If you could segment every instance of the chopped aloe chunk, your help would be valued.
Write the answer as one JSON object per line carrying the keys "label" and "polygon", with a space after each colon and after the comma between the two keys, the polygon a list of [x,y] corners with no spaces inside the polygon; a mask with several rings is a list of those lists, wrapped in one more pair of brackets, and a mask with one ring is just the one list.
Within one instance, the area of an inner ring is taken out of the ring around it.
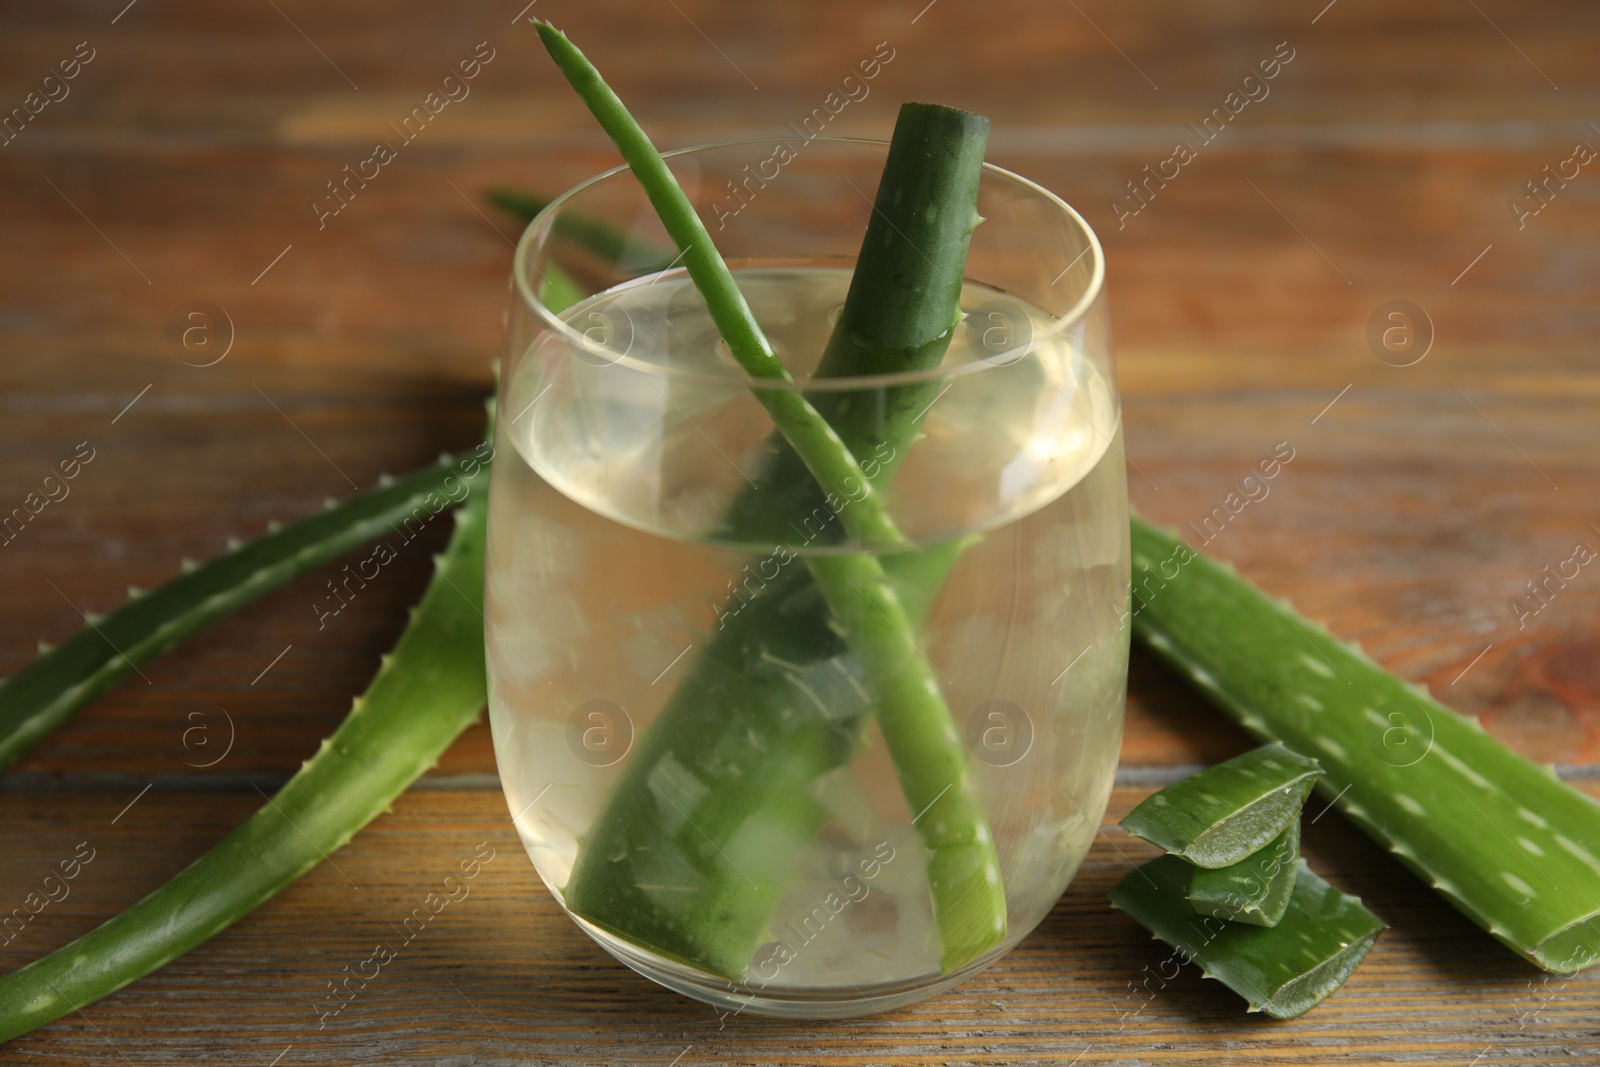
{"label": "chopped aloe chunk", "polygon": [[1298,860],[1296,878],[1286,914],[1275,927],[1254,926],[1196,914],[1185,898],[1191,873],[1190,865],[1173,856],[1162,856],[1127,874],[1111,893],[1112,903],[1173,947],[1182,958],[1200,965],[1206,977],[1217,979],[1246,999],[1249,1011],[1262,1011],[1276,1019],[1296,1018],[1338,989],[1361,961],[1386,925],[1357,899],[1334,888]]}
{"label": "chopped aloe chunk", "polygon": [[1267,927],[1275,926],[1285,914],[1295,884],[1300,836],[1300,823],[1297,818],[1265,848],[1230,866],[1216,869],[1194,868],[1188,894],[1190,905],[1201,915]]}
{"label": "chopped aloe chunk", "polygon": [[1202,868],[1221,868],[1237,863],[1263,848],[1295,820],[1317,777],[1323,773],[1317,761],[1300,755],[1278,744],[1270,744],[1216,765],[1147,798],[1122,820],[1123,828]]}

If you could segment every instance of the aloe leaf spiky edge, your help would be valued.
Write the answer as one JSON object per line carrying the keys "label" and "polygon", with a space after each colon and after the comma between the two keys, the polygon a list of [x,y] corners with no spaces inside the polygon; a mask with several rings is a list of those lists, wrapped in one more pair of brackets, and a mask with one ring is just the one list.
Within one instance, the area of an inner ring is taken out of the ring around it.
{"label": "aloe leaf spiky edge", "polygon": [[391,804],[478,717],[486,698],[482,614],[486,472],[478,471],[464,505],[455,513],[456,527],[444,552],[435,559],[435,573],[400,639],[339,728],[264,807],[169,882],[117,916],[64,947],[0,979],[0,1043],[87,1005],[160,967],[221,932],[321,862]]}
{"label": "aloe leaf spiky edge", "polygon": [[1465,915],[1530,962],[1554,973],[1573,974],[1600,959],[1600,805],[1488,735],[1475,720],[1458,714],[1379,667],[1366,656],[1263,594],[1225,565],[1210,559],[1138,517],[1133,518],[1134,633],[1254,736],[1317,756],[1326,773],[1317,785],[1357,826],[1387,848]]}
{"label": "aloe leaf spiky edge", "polygon": [[394,525],[425,511],[429,518],[462,499],[448,485],[452,478],[476,476],[482,460],[477,456],[443,456],[433,465],[398,479],[383,479],[380,485],[198,564],[149,592],[132,595],[128,601],[41,655],[0,684],[0,767],[6,766],[119,680],[197,631],[302,574],[393,529]]}
{"label": "aloe leaf spiky edge", "polygon": [[1322,771],[1316,760],[1271,743],[1208,768],[1146,798],[1120,822],[1125,829],[1201,868],[1224,868],[1246,859],[1268,844],[1298,818],[1305,799]]}
{"label": "aloe leaf spiky edge", "polygon": [[[909,807],[920,812],[918,829],[929,852],[929,884],[941,940],[941,967],[946,973],[972,961],[1004,941],[1008,915],[997,856],[980,800],[973,794],[964,755],[932,667],[909,641],[910,621],[879,559],[871,555],[808,558],[807,564],[881,699],[879,721]],[[753,379],[793,385],[793,380],[775,354],[703,224],[654,145],[589,60],[555,26],[535,18],[533,22],[548,53],[620,151],[680,252],[683,262],[732,356]],[[849,533],[874,549],[904,550],[914,547],[895,525],[882,498],[845,442],[802,392],[794,388],[756,388],[755,396],[824,490],[852,503],[838,515]]]}
{"label": "aloe leaf spiky edge", "polygon": [[1363,958],[1386,925],[1357,899],[1334,888],[1299,861],[1292,895],[1284,918],[1272,928],[1197,916],[1184,898],[1192,866],[1170,854],[1148,862],[1126,875],[1111,892],[1112,903],[1199,966],[1207,977],[1219,980],[1247,1000],[1249,1012],[1261,1011],[1278,1020],[1296,1018],[1338,989]]}
{"label": "aloe leaf spiky edge", "polygon": [[1217,869],[1194,868],[1186,899],[1197,913],[1267,927],[1276,926],[1286,911],[1295,882],[1300,840],[1300,820],[1295,818],[1281,834],[1261,850],[1230,866]]}

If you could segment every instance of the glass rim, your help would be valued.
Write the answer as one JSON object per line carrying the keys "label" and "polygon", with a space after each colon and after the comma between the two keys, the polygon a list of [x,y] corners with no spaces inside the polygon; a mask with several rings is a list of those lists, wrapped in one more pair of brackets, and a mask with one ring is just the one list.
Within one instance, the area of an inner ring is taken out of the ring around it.
{"label": "glass rim", "polygon": [[[1103,291],[1105,275],[1105,254],[1098,235],[1082,214],[1058,195],[1037,182],[986,161],[982,165],[983,172],[1015,184],[1039,196],[1067,217],[1086,238],[1092,257],[1091,278],[1077,301],[1045,330],[1034,333],[1022,354],[1001,360],[980,359],[961,364],[885,374],[838,377],[814,377],[804,380],[753,377],[734,361],[718,372],[674,366],[623,354],[606,353],[606,366],[619,366],[652,376],[715,385],[735,383],[743,388],[815,391],[850,391],[940,380],[1015,365],[1084,319]],[[527,268],[533,264],[527,248],[547,235],[561,211],[575,198],[598,184],[632,170],[625,162],[587,178],[551,199],[530,221],[514,248],[513,281],[518,298],[531,308],[543,331],[539,346],[552,334],[560,336],[569,348],[588,347],[582,334],[545,306],[530,283]],[[717,149],[774,143],[771,137],[708,142],[661,153],[665,159]],[[888,141],[866,138],[816,137],[805,140],[833,145],[888,147]]]}

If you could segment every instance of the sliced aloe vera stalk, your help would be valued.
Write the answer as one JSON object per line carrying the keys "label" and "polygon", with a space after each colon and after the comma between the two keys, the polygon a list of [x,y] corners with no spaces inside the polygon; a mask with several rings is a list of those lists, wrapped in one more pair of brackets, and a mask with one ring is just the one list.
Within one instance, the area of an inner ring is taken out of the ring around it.
{"label": "sliced aloe vera stalk", "polygon": [[1188,892],[1189,902],[1198,914],[1266,927],[1276,926],[1286,912],[1295,883],[1300,837],[1300,821],[1296,818],[1279,836],[1258,852],[1230,866],[1216,869],[1195,868]]}
{"label": "sliced aloe vera stalk", "polygon": [[1354,896],[1343,893],[1309,870],[1302,860],[1296,863],[1296,877],[1286,914],[1275,927],[1254,926],[1196,914],[1185,897],[1191,875],[1190,865],[1174,856],[1164,856],[1148,862],[1124,877],[1111,893],[1112,903],[1173,947],[1185,959],[1201,966],[1206,977],[1217,979],[1246,999],[1249,1011],[1262,1011],[1276,1019],[1297,1018],[1340,987],[1387,926]]}
{"label": "sliced aloe vera stalk", "polygon": [[1121,823],[1122,827],[1201,868],[1222,868],[1240,862],[1264,847],[1296,820],[1307,795],[1322,772],[1317,762],[1274,743],[1225,761],[1158,792],[1139,804]]}

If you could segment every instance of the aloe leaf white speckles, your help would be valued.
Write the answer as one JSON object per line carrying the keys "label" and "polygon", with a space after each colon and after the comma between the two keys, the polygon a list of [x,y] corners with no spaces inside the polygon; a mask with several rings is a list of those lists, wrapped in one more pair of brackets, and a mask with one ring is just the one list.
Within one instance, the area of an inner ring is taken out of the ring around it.
{"label": "aloe leaf white speckles", "polygon": [[1386,925],[1357,899],[1334,888],[1299,862],[1288,908],[1281,922],[1271,928],[1197,916],[1184,898],[1192,867],[1174,856],[1162,856],[1127,874],[1110,894],[1114,904],[1202,969],[1206,977],[1219,980],[1247,1000],[1250,1011],[1262,1011],[1276,1019],[1291,1019],[1305,1012],[1340,987],[1365,955]]}
{"label": "aloe leaf white speckles", "polygon": [[1297,820],[1305,799],[1322,771],[1317,761],[1275,744],[1264,746],[1204,770],[1147,798],[1122,820],[1123,828],[1202,868],[1222,868],[1240,862],[1261,849]]}
{"label": "aloe leaf white speckles", "polygon": [[8,1040],[101,998],[194,948],[244,916],[318,864],[392,803],[477,718],[485,699],[482,599],[485,492],[479,485],[456,514],[456,528],[424,596],[395,647],[342,724],[268,804],[172,880],[114,918],[62,948],[0,979],[0,1041]]}
{"label": "aloe leaf white speckles", "polygon": [[[1186,677],[1208,676],[1204,691],[1221,709],[1259,738],[1318,755],[1326,773],[1317,785],[1343,812],[1476,923],[1533,963],[1554,973],[1575,973],[1600,959],[1600,805],[1499,743],[1476,724],[1385,671],[1357,650],[1266,597],[1227,567],[1198,554],[1141,519],[1133,520],[1135,633]],[[1174,578],[1155,573],[1156,560],[1180,563]]]}
{"label": "aloe leaf white speckles", "polygon": [[1276,925],[1286,911],[1295,882],[1300,838],[1300,822],[1297,818],[1276,838],[1261,850],[1235,864],[1219,869],[1195,868],[1188,893],[1189,904],[1200,914],[1267,927]]}

